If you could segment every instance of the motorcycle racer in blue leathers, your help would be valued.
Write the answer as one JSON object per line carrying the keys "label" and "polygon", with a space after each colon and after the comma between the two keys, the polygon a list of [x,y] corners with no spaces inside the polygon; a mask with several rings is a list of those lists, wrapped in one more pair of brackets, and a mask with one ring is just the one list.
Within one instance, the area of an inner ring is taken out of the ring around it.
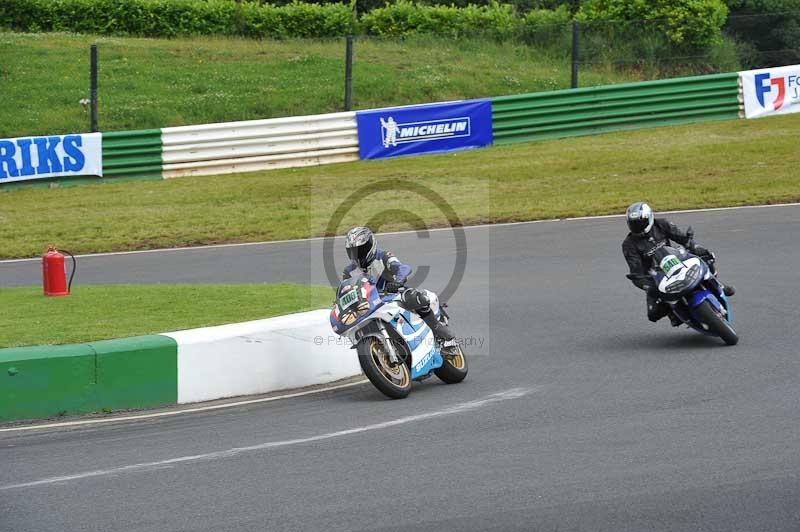
{"label": "motorcycle racer in blue leathers", "polygon": [[364,275],[373,279],[379,291],[392,293],[402,291],[401,306],[419,315],[431,329],[441,347],[450,347],[456,344],[454,336],[447,326],[436,318],[430,307],[430,300],[427,291],[404,287],[413,269],[399,260],[392,252],[378,248],[376,238],[368,227],[356,227],[347,232],[345,246],[350,263],[343,270],[343,279],[348,279],[355,275]]}

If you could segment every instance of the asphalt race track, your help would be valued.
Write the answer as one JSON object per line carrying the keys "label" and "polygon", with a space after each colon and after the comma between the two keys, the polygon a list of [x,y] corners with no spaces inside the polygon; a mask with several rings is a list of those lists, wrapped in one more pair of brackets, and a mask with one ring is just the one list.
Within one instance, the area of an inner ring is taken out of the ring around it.
{"label": "asphalt race track", "polygon": [[[798,281],[800,206],[674,214],[674,221],[695,226],[698,241],[718,253],[721,279],[738,286],[734,302],[740,343],[734,348],[663,321],[655,325],[645,320],[644,295],[628,283],[619,245],[626,231],[621,217],[467,229],[468,255],[464,279],[450,303],[455,330],[471,342],[470,377],[461,385],[445,386],[434,378],[416,385],[408,400],[387,401],[369,384],[274,402],[137,422],[21,432],[0,432],[0,531],[230,531],[337,530],[736,531],[800,530],[800,326]],[[76,282],[325,282],[319,240],[83,258]],[[433,266],[423,285],[440,291],[452,273],[456,246],[450,231],[438,231],[421,238],[414,234],[385,235],[380,242],[414,266]],[[39,262],[0,263],[0,286],[40,283]]]}

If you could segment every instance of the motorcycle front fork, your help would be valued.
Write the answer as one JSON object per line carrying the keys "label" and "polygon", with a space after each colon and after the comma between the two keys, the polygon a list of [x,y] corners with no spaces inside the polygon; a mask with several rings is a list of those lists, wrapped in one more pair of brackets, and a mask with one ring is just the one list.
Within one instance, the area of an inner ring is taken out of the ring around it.
{"label": "motorcycle front fork", "polygon": [[383,338],[384,344],[388,352],[391,363],[395,365],[401,363],[400,359],[395,349],[394,343],[387,330],[383,322],[379,321],[378,320],[377,324]]}
{"label": "motorcycle front fork", "polygon": [[[688,303],[683,299],[682,299],[672,303],[668,303],[670,307],[670,311],[676,315],[684,322],[687,322],[692,318]],[[721,312],[723,316],[727,316],[728,311],[726,307],[723,303],[721,306]]]}

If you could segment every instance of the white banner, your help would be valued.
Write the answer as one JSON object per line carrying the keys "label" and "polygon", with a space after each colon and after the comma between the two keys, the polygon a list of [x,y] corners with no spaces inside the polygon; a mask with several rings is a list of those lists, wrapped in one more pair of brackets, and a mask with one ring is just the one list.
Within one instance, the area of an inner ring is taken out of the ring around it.
{"label": "white banner", "polygon": [[57,177],[74,176],[102,176],[102,133],[0,139],[0,183]]}
{"label": "white banner", "polygon": [[800,65],[787,66],[740,72],[746,119],[767,116],[800,112]]}

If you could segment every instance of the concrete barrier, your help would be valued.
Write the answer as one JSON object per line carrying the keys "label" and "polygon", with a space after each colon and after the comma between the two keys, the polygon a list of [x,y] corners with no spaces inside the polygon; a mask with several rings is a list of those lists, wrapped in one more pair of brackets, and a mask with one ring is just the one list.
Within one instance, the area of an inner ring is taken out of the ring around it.
{"label": "concrete barrier", "polygon": [[354,349],[334,341],[328,320],[328,310],[317,310],[302,313],[236,324],[167,333],[178,344],[178,403],[187,403],[241,395],[256,394],[329,382],[357,375],[361,372]]}
{"label": "concrete barrier", "polygon": [[0,422],[121,409],[144,408],[261,393],[326,383],[361,374],[356,352],[337,340],[330,329],[327,310],[317,310],[262,320],[154,335],[70,345],[0,349]]}

